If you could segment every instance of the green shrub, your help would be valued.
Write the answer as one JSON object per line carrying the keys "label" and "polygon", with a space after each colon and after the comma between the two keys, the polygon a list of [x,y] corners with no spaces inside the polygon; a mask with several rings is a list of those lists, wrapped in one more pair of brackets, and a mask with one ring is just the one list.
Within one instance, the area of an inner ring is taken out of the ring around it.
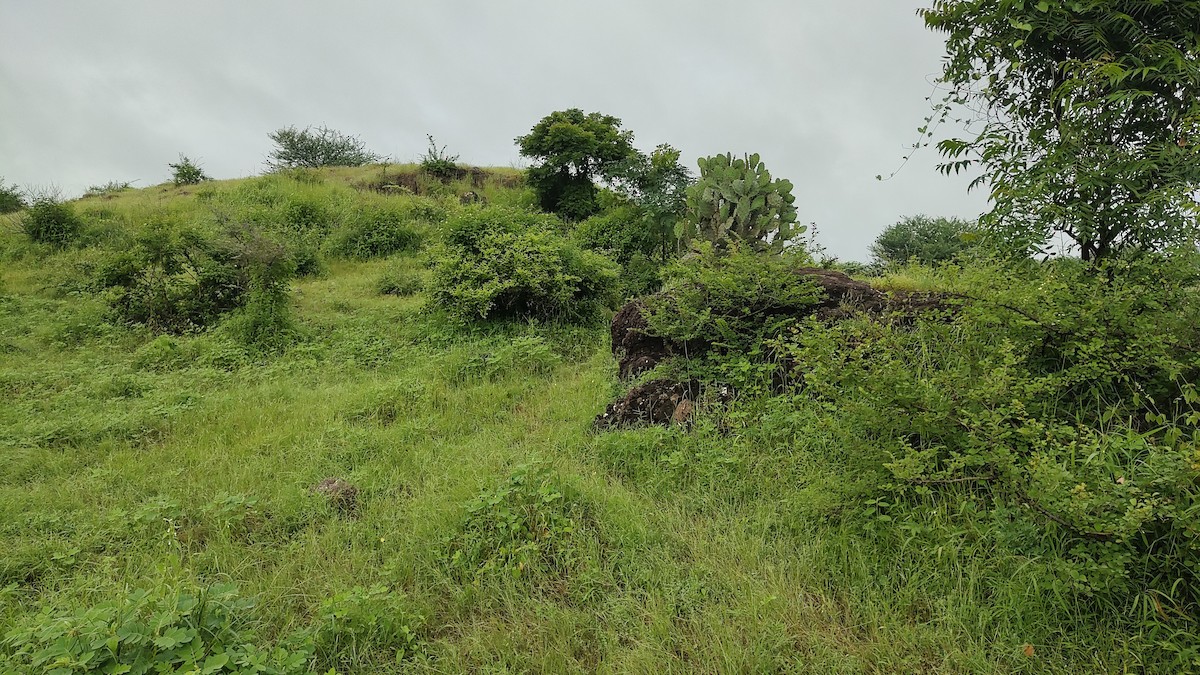
{"label": "green shrub", "polygon": [[96,271],[95,285],[106,289],[111,305],[121,320],[133,324],[143,324],[156,331],[181,332],[207,327],[224,315],[254,300],[257,308],[277,321],[286,306],[287,284],[295,273],[295,262],[286,248],[258,232],[244,228],[233,228],[219,237],[161,222],[146,226],[131,249],[114,255]]}
{"label": "green shrub", "polygon": [[60,614],[42,613],[11,629],[4,637],[0,651],[12,672],[93,673],[201,672],[209,674],[257,672],[272,675],[308,673],[309,652],[303,648],[291,651],[281,647],[262,646],[252,627],[250,615],[254,602],[238,596],[237,589],[229,584],[201,588],[189,588],[176,592],[138,590],[119,600]]}
{"label": "green shrub", "polygon": [[70,205],[50,196],[43,196],[35,199],[22,216],[21,226],[24,233],[35,242],[62,248],[72,243],[79,237],[83,224]]}
{"label": "green shrub", "polygon": [[586,504],[576,490],[543,467],[523,464],[501,485],[482,494],[466,505],[466,514],[456,535],[449,540],[444,558],[447,568],[455,578],[474,583],[493,577],[541,580],[567,577],[578,568],[578,562],[587,554],[588,538],[595,538],[593,518]]}
{"label": "green shrub", "polygon": [[616,302],[619,267],[601,255],[584,250],[558,233],[559,223],[553,217],[498,207],[469,210],[449,223],[445,247],[436,258],[431,291],[434,304],[465,320],[476,320],[503,317],[523,317],[543,319],[588,320]]}
{"label": "green shrub", "polygon": [[655,234],[644,221],[641,209],[631,204],[623,204],[610,209],[601,214],[586,219],[576,225],[573,231],[573,237],[585,248],[606,254],[616,261],[623,264],[639,253],[651,256],[659,250],[659,242]]}
{"label": "green shrub", "polygon": [[292,258],[296,266],[295,274],[299,277],[319,277],[326,273],[326,263],[320,252],[320,239],[316,237],[308,237],[296,236],[289,243]]}
{"label": "green shrub", "polygon": [[175,186],[189,185],[198,184],[204,181],[211,180],[211,178],[205,175],[201,167],[194,161],[186,156],[181,154],[178,163],[171,163],[168,165],[172,172],[172,181]]}
{"label": "green shrub", "polygon": [[912,260],[925,265],[932,265],[953,260],[957,255],[969,249],[978,242],[979,233],[974,223],[954,218],[935,218],[920,215],[905,218],[885,229],[875,240],[870,249],[877,266],[893,266],[906,264]]}
{"label": "green shrub", "polygon": [[420,166],[423,171],[443,181],[453,180],[463,175],[466,172],[457,165],[459,155],[448,155],[444,145],[439,149],[432,135],[427,135],[429,146],[427,152],[420,157]]}
{"label": "green shrub", "polygon": [[6,185],[3,179],[0,177],[0,214],[10,213],[24,209],[26,204],[24,194],[17,185]]}
{"label": "green shrub", "polygon": [[273,131],[269,136],[276,146],[269,155],[267,164],[273,170],[282,170],[298,168],[314,168],[332,166],[361,166],[378,160],[379,156],[367,150],[363,141],[357,138],[326,127],[307,127],[302,130],[290,126]]}
{"label": "green shrub", "polygon": [[168,371],[184,365],[188,359],[183,348],[175,337],[165,335],[161,335],[148,342],[138,349],[134,355],[134,366],[141,370],[158,371]]}
{"label": "green shrub", "polygon": [[249,293],[245,302],[233,311],[221,327],[235,339],[245,345],[266,351],[277,351],[295,342],[300,334],[291,312],[290,303],[286,290],[272,290],[256,288]]}
{"label": "green shrub", "polygon": [[423,238],[419,230],[415,228],[403,212],[393,208],[370,206],[364,206],[349,216],[331,235],[327,243],[328,249],[334,255],[360,260],[388,256],[395,253],[415,251],[420,248]]}
{"label": "green shrub", "polygon": [[606,255],[621,264],[620,293],[622,298],[636,297],[657,291],[661,284],[660,271],[662,264],[659,260],[662,242],[659,235],[648,221],[648,215],[642,208],[632,204],[621,204],[579,223],[572,232],[572,237],[585,248]]}
{"label": "green shrub", "polygon": [[84,192],[84,197],[95,197],[110,196],[128,190],[132,188],[132,182],[126,181],[114,181],[116,180],[100,185],[91,186]]}
{"label": "green shrub", "polygon": [[424,652],[428,643],[422,636],[425,619],[402,592],[389,590],[382,585],[368,588],[358,587],[336,594],[322,602],[312,626],[306,630],[305,635],[321,670],[339,669],[343,672],[378,672]]}
{"label": "green shrub", "polygon": [[739,354],[762,354],[764,339],[776,335],[791,319],[794,310],[819,301],[822,291],[812,282],[797,277],[795,270],[811,264],[811,259],[801,252],[765,257],[735,243],[725,255],[718,254],[712,245],[702,243],[693,255],[671,263],[664,271],[664,288],[661,294],[646,299],[648,324],[653,333],[680,343],[701,342],[716,347],[718,351]]}
{"label": "green shrub", "polygon": [[282,207],[282,224],[287,228],[296,232],[326,232],[332,224],[332,215],[324,200],[314,196],[302,195],[296,195],[288,198]]}
{"label": "green shrub", "polygon": [[[1194,387],[1200,372],[1200,305],[1193,290],[1200,279],[1193,256],[1171,260],[1155,257],[1113,263],[1107,274],[1087,271],[1076,261],[1040,266],[1029,263],[1015,276],[1012,269],[980,265],[969,272],[950,271],[957,286],[971,290],[955,321],[920,320],[915,327],[864,320],[824,327],[814,323],[798,327],[774,344],[781,360],[792,365],[805,395],[836,414],[831,424],[855,431],[853,464],[862,472],[873,466],[883,476],[875,487],[885,516],[903,522],[932,500],[950,505],[982,502],[1004,516],[996,526],[1030,556],[1049,556],[1057,570],[1059,587],[1125,605],[1148,593],[1167,614],[1191,612],[1199,599],[1200,544],[1194,535],[1194,513],[1200,509],[1200,394]],[[1028,530],[1042,533],[1031,541],[1019,535]]]}

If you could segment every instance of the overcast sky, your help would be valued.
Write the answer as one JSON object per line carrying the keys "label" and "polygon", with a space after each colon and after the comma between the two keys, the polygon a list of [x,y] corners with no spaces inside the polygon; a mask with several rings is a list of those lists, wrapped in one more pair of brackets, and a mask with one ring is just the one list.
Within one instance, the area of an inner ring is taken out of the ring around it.
{"label": "overcast sky", "polygon": [[59,186],[67,195],[115,179],[144,186],[166,181],[179,152],[197,158],[210,176],[228,178],[260,174],[274,128],[323,124],[361,137],[372,150],[404,162],[424,152],[427,132],[471,165],[521,165],[513,140],[551,111],[573,107],[619,116],[644,151],[664,142],[678,147],[693,170],[697,156],[758,151],[773,174],[794,181],[801,221],[817,223],[820,242],[841,259],[867,259],[867,247],[881,229],[903,216],[920,213],[975,218],[987,205],[983,192],[966,192],[967,177],[948,178],[936,173],[936,149],[924,148],[889,182],[874,179],[896,170],[924,119],[943,50],[941,37],[926,30],[915,11],[929,0],[666,1],[662,0],[354,1],[334,2],[237,0],[195,2],[0,0],[0,177],[24,186]]}

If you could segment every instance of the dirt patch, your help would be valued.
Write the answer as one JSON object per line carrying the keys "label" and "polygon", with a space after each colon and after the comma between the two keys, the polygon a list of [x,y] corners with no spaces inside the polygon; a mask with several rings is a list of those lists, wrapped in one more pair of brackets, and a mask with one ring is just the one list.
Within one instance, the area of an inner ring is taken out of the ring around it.
{"label": "dirt patch", "polygon": [[312,491],[325,497],[332,508],[340,514],[353,516],[359,512],[358,488],[341,478],[330,477],[323,480],[311,489]]}
{"label": "dirt patch", "polygon": [[373,191],[385,194],[407,194],[418,195],[423,194],[418,173],[414,171],[401,171],[394,173],[383,173],[372,178],[354,182],[351,187],[361,191]]}

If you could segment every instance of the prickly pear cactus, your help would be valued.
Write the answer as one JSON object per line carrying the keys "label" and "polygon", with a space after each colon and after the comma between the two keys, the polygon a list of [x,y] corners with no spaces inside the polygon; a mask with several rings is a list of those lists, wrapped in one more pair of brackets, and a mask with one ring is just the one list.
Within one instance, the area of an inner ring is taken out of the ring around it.
{"label": "prickly pear cactus", "polygon": [[793,204],[792,183],[784,179],[773,179],[757,153],[738,159],[727,153],[699,160],[700,179],[689,191],[687,200],[689,217],[682,225],[680,236],[685,242],[695,237],[712,242],[715,247],[723,248],[733,241],[739,241],[759,251],[781,251],[788,240],[804,231],[806,226],[796,224],[797,211]]}

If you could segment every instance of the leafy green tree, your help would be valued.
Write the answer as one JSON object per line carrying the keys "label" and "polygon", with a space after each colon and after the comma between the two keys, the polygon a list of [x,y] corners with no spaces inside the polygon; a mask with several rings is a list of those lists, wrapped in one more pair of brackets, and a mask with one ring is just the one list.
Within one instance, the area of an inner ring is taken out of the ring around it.
{"label": "leafy green tree", "polygon": [[946,173],[980,167],[982,174],[975,183],[989,182],[994,208],[981,222],[1021,252],[1038,251],[1055,232],[1067,236],[1087,262],[1113,257],[1125,248],[1155,249],[1196,239],[1197,188],[1200,183],[1200,0],[938,0],[920,12],[929,27],[946,34],[947,52],[941,79],[952,91],[940,109],[943,121],[957,105],[984,112],[972,138],[940,141]]}
{"label": "leafy green tree", "polygon": [[631,131],[621,129],[621,119],[595,112],[585,114],[579,108],[554,112],[539,121],[528,134],[515,139],[522,155],[539,162],[528,170],[527,179],[537,194],[542,208],[573,220],[580,220],[597,212],[595,179],[612,180],[637,152],[632,145],[633,135]]}
{"label": "leafy green tree", "polygon": [[974,223],[955,218],[935,218],[923,215],[918,215],[904,218],[886,228],[876,239],[869,249],[878,263],[889,265],[903,264],[913,259],[928,265],[951,260],[959,253],[973,245],[976,236]]}
{"label": "leafy green tree", "polygon": [[687,191],[688,219],[682,225],[681,239],[685,242],[697,237],[710,242],[720,250],[737,241],[756,251],[782,251],[787,241],[806,230],[806,226],[794,224],[797,216],[791,182],[785,179],[773,179],[757,153],[737,160],[728,153],[699,160],[700,180]]}
{"label": "leafy green tree", "polygon": [[667,144],[661,144],[649,155],[637,152],[627,160],[625,167],[618,171],[616,180],[618,191],[637,206],[640,212],[639,226],[645,230],[645,235],[654,243],[661,260],[665,261],[677,252],[679,239],[677,232],[678,225],[687,214],[687,190],[696,182],[693,173],[680,163],[680,151]]}
{"label": "leafy green tree", "polygon": [[359,166],[380,160],[380,156],[367,150],[363,140],[323,126],[315,128],[307,127],[302,130],[290,126],[273,131],[269,136],[276,146],[269,156],[267,163],[272,170],[296,168],[313,168],[331,166]]}

